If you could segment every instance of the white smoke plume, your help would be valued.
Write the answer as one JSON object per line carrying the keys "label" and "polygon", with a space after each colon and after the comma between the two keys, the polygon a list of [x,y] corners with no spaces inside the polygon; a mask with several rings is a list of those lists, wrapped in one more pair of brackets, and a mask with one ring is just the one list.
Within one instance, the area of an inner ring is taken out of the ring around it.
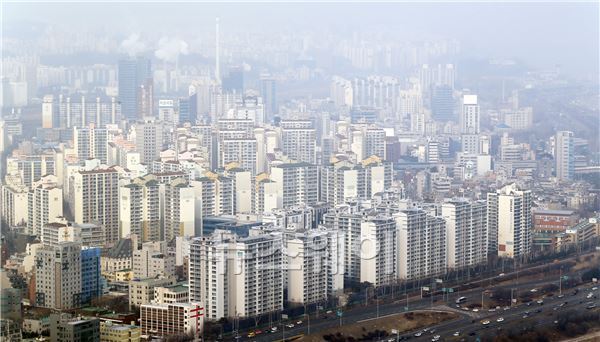
{"label": "white smoke plume", "polygon": [[131,33],[121,44],[121,50],[128,54],[129,56],[133,57],[138,55],[142,53],[146,50],[146,46],[144,42],[140,41],[140,35],[136,33]]}
{"label": "white smoke plume", "polygon": [[176,61],[178,55],[188,55],[188,44],[183,40],[176,38],[162,37],[159,41],[158,45],[159,47],[155,52],[155,56],[159,59],[168,62],[172,63]]}

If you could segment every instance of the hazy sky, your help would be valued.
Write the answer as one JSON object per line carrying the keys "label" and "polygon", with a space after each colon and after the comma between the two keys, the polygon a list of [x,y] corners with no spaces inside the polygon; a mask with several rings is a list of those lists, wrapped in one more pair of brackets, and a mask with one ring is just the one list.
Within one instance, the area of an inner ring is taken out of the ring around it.
{"label": "hazy sky", "polygon": [[4,3],[3,23],[8,33],[17,24],[41,22],[49,24],[57,24],[76,29],[83,27],[109,27],[123,31],[124,35],[133,32],[171,32],[213,30],[214,18],[220,16],[224,30],[250,32],[324,28],[340,32],[358,31],[369,32],[385,31],[401,38],[456,38],[460,40],[465,54],[477,57],[515,57],[545,68],[559,63],[565,71],[580,75],[599,72],[599,2],[561,3],[554,2],[504,3],[372,3],[251,3],[246,2],[221,4],[201,3],[134,3]]}

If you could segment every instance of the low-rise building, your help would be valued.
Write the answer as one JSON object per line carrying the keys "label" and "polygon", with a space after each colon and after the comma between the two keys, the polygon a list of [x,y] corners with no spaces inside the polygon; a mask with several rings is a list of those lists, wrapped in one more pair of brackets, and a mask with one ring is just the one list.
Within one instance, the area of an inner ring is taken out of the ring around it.
{"label": "low-rise building", "polygon": [[129,282],[129,305],[131,309],[134,306],[140,306],[144,304],[148,304],[152,302],[154,298],[154,289],[155,287],[172,285],[176,283],[175,278],[151,278],[139,279],[135,278]]}
{"label": "low-rise building", "polygon": [[203,324],[203,307],[196,303],[175,303],[171,304],[145,304],[140,307],[140,324],[143,337],[152,337],[175,336],[179,335],[196,336],[200,334]]}
{"label": "low-rise building", "polygon": [[112,322],[109,321],[105,322],[100,322],[100,337],[101,341],[106,342],[136,342],[140,341],[141,332],[141,328],[137,326],[132,325],[116,324]]}

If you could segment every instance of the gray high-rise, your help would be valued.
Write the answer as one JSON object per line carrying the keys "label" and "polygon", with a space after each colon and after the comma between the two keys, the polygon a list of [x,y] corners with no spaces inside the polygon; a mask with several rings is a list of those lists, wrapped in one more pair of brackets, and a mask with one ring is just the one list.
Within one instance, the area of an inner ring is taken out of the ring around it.
{"label": "gray high-rise", "polygon": [[142,57],[134,58],[119,60],[118,67],[118,95],[121,106],[122,117],[128,120],[135,120],[138,116],[138,88],[148,79],[152,78],[151,62],[148,58]]}

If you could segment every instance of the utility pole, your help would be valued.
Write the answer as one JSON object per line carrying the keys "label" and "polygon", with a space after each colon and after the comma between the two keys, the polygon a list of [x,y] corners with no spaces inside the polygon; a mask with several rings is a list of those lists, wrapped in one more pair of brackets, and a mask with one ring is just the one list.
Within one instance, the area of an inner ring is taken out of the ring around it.
{"label": "utility pole", "polygon": [[559,295],[562,295],[562,266],[559,270]]}
{"label": "utility pole", "polygon": [[481,298],[481,307],[483,310],[484,306],[484,292],[482,289]]}

